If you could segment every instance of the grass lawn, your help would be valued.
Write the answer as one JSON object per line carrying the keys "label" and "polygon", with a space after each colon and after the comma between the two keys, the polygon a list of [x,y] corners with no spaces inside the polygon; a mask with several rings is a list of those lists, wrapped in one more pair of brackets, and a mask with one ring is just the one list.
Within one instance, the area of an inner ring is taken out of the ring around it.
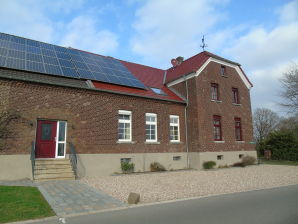
{"label": "grass lawn", "polygon": [[298,161],[293,161],[277,160],[268,160],[262,159],[261,162],[262,164],[277,165],[287,165],[298,166]]}
{"label": "grass lawn", "polygon": [[12,222],[17,221],[32,219],[41,218],[50,216],[54,216],[55,214],[47,202],[39,191],[36,187],[7,186],[0,186],[0,223]]}

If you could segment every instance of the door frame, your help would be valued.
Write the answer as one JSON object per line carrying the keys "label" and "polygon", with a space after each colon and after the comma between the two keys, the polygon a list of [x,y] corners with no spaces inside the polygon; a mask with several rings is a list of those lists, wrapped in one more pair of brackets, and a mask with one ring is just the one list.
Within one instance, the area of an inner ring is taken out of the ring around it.
{"label": "door frame", "polygon": [[[49,159],[64,159],[66,157],[67,141],[67,121],[65,120],[46,119],[45,119],[37,119],[36,122],[35,142],[35,145],[37,141],[38,121],[53,121],[57,122],[57,127],[55,141],[55,157],[53,158],[35,158],[38,159],[42,159],[40,160]],[[59,122],[65,122],[65,140],[63,141],[59,141]],[[58,156],[58,143],[64,143],[64,155],[62,156]]]}

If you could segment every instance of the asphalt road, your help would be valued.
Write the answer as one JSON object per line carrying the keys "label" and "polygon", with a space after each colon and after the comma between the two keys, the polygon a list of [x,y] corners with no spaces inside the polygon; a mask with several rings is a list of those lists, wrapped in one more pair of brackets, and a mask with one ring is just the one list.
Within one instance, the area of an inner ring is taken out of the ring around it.
{"label": "asphalt road", "polygon": [[[271,189],[251,191],[250,192],[238,193],[181,201],[125,209],[121,210],[67,218],[65,219],[66,223],[77,224],[150,224],[240,224],[298,224],[298,185],[280,187]],[[45,221],[40,223],[48,224],[61,223],[57,220]]]}

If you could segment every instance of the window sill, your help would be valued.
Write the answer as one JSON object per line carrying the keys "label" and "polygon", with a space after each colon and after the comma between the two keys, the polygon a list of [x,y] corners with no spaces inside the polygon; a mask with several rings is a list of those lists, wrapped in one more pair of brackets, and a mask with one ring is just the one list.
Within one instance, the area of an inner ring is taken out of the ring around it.
{"label": "window sill", "polygon": [[214,141],[214,143],[225,143],[225,141]]}
{"label": "window sill", "polygon": [[211,102],[222,103],[222,101],[220,100],[211,100]]}
{"label": "window sill", "polygon": [[228,76],[226,75],[220,75],[223,76],[221,77],[228,78]]}
{"label": "window sill", "polygon": [[236,143],[245,143],[245,141],[236,141]]}
{"label": "window sill", "polygon": [[178,141],[170,141],[171,144],[182,144],[184,142]]}
{"label": "window sill", "polygon": [[241,104],[233,103],[231,103],[235,106],[241,106]]}
{"label": "window sill", "polygon": [[122,144],[133,144],[136,142],[132,141],[123,141],[119,140],[115,143]]}
{"label": "window sill", "polygon": [[154,142],[146,141],[145,144],[159,144],[161,143],[156,141]]}

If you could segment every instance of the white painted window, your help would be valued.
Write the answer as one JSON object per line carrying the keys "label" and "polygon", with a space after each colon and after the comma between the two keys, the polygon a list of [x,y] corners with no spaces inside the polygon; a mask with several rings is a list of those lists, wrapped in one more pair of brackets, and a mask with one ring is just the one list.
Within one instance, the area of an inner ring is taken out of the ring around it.
{"label": "white painted window", "polygon": [[126,142],[132,141],[132,137],[131,118],[131,111],[119,110],[118,113],[118,140],[121,141],[128,141]]}
{"label": "white painted window", "polygon": [[174,115],[170,115],[170,141],[173,142],[178,142],[180,141],[180,137],[179,122],[179,116]]}
{"label": "white painted window", "polygon": [[63,121],[58,121],[57,124],[57,132],[56,149],[56,158],[63,158],[65,157],[66,147],[66,140],[67,126],[67,122]]}
{"label": "white painted window", "polygon": [[146,142],[157,142],[157,115],[153,113],[146,113]]}

